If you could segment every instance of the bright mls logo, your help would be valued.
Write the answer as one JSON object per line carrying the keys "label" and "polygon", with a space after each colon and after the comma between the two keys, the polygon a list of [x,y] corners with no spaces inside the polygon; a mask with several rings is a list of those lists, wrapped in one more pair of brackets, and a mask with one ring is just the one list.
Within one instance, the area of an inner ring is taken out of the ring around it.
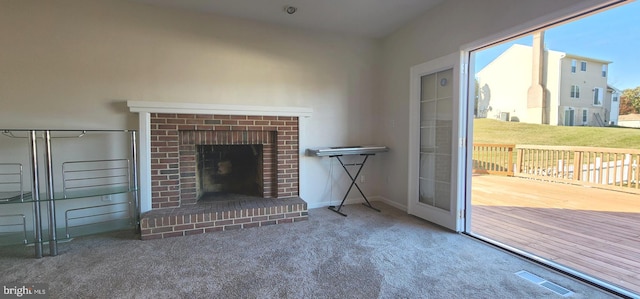
{"label": "bright mls logo", "polygon": [[4,285],[1,293],[0,294],[0,299],[11,298],[19,298],[26,299],[35,298],[39,299],[48,298],[48,288],[47,284],[27,284],[25,285],[17,285],[10,286]]}

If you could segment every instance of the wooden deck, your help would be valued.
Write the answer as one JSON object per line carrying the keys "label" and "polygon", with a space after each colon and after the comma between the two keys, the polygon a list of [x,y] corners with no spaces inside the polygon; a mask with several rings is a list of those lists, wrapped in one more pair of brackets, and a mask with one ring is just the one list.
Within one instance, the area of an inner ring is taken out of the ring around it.
{"label": "wooden deck", "polygon": [[478,175],[472,177],[472,232],[528,252],[640,294],[640,195],[565,184],[544,182],[521,178],[489,175]]}

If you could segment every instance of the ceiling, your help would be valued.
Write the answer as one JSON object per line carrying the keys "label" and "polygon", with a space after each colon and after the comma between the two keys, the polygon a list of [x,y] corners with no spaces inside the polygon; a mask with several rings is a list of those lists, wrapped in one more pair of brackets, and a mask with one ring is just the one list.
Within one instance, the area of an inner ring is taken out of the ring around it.
{"label": "ceiling", "polygon": [[[242,18],[301,28],[375,38],[384,37],[444,0],[286,0],[132,0],[138,2],[159,5]],[[298,9],[296,13],[290,15],[284,12],[285,6],[293,6]]]}

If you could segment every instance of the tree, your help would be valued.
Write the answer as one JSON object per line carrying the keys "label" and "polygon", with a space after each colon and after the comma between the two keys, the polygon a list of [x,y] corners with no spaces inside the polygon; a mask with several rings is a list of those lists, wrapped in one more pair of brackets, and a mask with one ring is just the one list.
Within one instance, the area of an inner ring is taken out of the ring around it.
{"label": "tree", "polygon": [[627,89],[623,90],[620,100],[620,115],[631,114],[636,113],[640,113],[640,86],[632,89]]}
{"label": "tree", "polygon": [[630,101],[627,97],[623,96],[621,96],[620,99],[620,107],[619,114],[622,115],[632,114],[636,113],[636,112]]}

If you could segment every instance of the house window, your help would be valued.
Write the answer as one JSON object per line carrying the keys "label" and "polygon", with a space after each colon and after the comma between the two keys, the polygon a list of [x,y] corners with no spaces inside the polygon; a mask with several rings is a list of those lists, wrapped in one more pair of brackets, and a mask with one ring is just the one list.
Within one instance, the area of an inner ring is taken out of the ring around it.
{"label": "house window", "polygon": [[571,62],[571,71],[572,73],[576,73],[576,67],[577,63],[575,59],[572,59]]}
{"label": "house window", "polygon": [[582,112],[582,121],[583,125],[586,125],[588,120],[588,110],[586,109],[585,108]]}
{"label": "house window", "polygon": [[572,85],[571,88],[570,97],[573,98],[580,98],[580,90],[579,86],[575,85]]}
{"label": "house window", "polygon": [[582,72],[587,71],[587,62],[585,61],[581,61],[581,66],[580,68]]}
{"label": "house window", "polygon": [[612,101],[614,102],[618,102],[618,96],[613,96]]}
{"label": "house window", "polygon": [[599,87],[596,87],[595,89],[594,87],[593,103],[594,106],[602,106],[603,93],[603,89]]}
{"label": "house window", "polygon": [[604,64],[602,66],[602,77],[606,77],[607,75],[607,66],[608,65]]}

